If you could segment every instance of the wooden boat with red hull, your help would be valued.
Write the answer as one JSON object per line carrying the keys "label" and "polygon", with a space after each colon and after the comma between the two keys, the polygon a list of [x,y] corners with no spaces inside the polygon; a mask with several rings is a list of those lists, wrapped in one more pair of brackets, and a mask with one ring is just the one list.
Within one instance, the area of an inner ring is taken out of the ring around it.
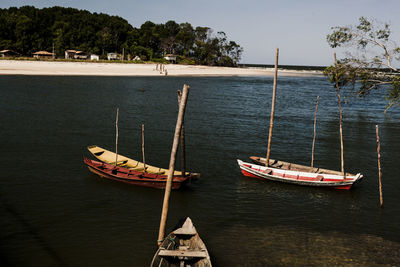
{"label": "wooden boat with red hull", "polygon": [[[105,178],[114,180],[134,185],[164,189],[166,185],[167,179],[167,175],[163,175],[151,173],[143,172],[136,171],[128,168],[121,167],[106,163],[92,160],[84,157],[84,162],[88,167],[91,172]],[[190,182],[192,176],[174,176],[172,179],[172,189],[178,189]]]}
{"label": "wooden boat with red hull", "polygon": [[[270,163],[269,167],[245,162],[237,160],[243,175],[250,177],[295,184],[299,185],[323,187],[331,187],[337,189],[350,189],[354,183],[362,179],[363,175],[359,173],[355,175],[347,173],[344,177],[341,172],[316,168],[274,160],[270,159]],[[258,157],[251,157],[254,160]]]}
{"label": "wooden boat with red hull", "polygon": [[[158,167],[149,165],[150,164],[145,164],[136,160],[120,155],[116,156],[114,152],[107,150],[96,145],[88,146],[89,152],[95,157],[102,162],[110,164],[115,165],[116,158],[118,158],[117,166],[128,168],[134,171],[143,172],[144,168],[146,168],[145,172],[147,173],[168,175],[168,169]],[[186,172],[186,176],[190,176],[193,178],[200,178],[200,173]],[[181,176],[183,172],[175,170],[173,174],[175,176]]]}

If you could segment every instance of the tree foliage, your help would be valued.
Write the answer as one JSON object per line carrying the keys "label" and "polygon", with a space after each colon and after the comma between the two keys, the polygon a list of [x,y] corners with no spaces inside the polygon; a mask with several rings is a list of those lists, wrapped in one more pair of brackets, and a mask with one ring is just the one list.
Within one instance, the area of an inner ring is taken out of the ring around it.
{"label": "tree foliage", "polygon": [[179,24],[174,21],[169,21],[164,24],[156,24],[150,21],[145,22],[138,28],[133,27],[123,18],[100,13],[92,13],[88,11],[71,8],[57,7],[38,9],[32,6],[24,6],[19,8],[0,9],[0,49],[11,49],[21,54],[30,56],[35,52],[41,50],[51,51],[54,45],[55,51],[58,56],[62,56],[67,49],[74,49],[105,56],[107,52],[113,52],[122,53],[122,49],[133,56],[139,56],[144,60],[149,60],[162,58],[167,54],[176,54],[183,59],[188,59],[198,64],[232,66],[236,65],[240,59],[243,49],[233,41],[228,41],[225,33],[214,35],[212,30],[207,27],[199,27],[195,28],[189,23],[183,23]]}
{"label": "tree foliage", "polygon": [[327,41],[332,48],[341,47],[347,48],[346,57],[336,62],[336,64],[325,69],[324,74],[330,78],[331,82],[335,82],[336,76],[341,86],[350,86],[357,89],[357,93],[361,97],[368,95],[373,89],[387,88],[388,92],[386,98],[388,102],[385,112],[390,108],[394,106],[400,106],[400,71],[394,66],[394,62],[399,62],[400,58],[400,48],[394,41],[390,39],[391,35],[390,25],[386,23],[382,23],[362,17],[360,17],[358,26],[332,27],[333,32],[327,36]]}

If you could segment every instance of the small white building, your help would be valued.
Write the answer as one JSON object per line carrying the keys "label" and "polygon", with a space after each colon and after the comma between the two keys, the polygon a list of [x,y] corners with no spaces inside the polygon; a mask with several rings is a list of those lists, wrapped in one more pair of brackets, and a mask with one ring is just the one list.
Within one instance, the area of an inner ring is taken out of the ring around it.
{"label": "small white building", "polygon": [[169,61],[174,62],[176,62],[176,55],[171,54],[167,54],[164,58]]}
{"label": "small white building", "polygon": [[138,56],[136,56],[131,60],[135,61],[139,61],[142,59]]}
{"label": "small white building", "polygon": [[107,59],[110,60],[119,60],[119,57],[117,53],[108,53],[107,55]]}
{"label": "small white building", "polygon": [[99,55],[93,54],[90,55],[90,60],[95,61],[99,61]]}

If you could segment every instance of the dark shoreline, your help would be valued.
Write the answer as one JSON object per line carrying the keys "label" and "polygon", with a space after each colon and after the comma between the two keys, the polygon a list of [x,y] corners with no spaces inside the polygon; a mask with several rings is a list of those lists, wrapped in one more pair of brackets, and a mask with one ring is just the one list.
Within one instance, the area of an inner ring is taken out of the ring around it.
{"label": "dark shoreline", "polygon": [[[295,65],[279,65],[278,68],[281,69],[291,70],[304,71],[322,71],[328,66],[313,66]],[[266,64],[238,64],[238,67],[243,68],[272,68],[276,67],[274,65]]]}

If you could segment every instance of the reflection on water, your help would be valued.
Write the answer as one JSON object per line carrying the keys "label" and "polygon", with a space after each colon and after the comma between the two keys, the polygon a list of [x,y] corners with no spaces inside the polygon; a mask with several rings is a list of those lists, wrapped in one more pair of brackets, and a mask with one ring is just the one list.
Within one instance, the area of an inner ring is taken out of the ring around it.
{"label": "reflection on water", "polygon": [[[0,183],[0,257],[2,265],[21,266],[147,266],[155,252],[163,195],[161,190],[131,186],[104,179],[90,173],[82,162],[87,146],[95,144],[113,150],[115,140],[115,109],[119,106],[119,153],[141,159],[141,124],[146,123],[146,162],[167,168],[177,113],[176,91],[185,83],[191,86],[185,123],[188,169],[201,173],[201,179],[186,190],[173,192],[167,222],[168,229],[172,228],[181,217],[190,216],[212,255],[215,266],[316,265],[360,265],[399,265],[400,220],[398,195],[400,182],[396,166],[400,157],[400,112],[396,110],[384,117],[385,99],[375,91],[367,100],[353,101],[343,105],[344,121],[345,166],[347,171],[364,173],[365,179],[350,191],[303,187],[243,177],[235,159],[247,160],[250,155],[265,156],[271,100],[272,77],[64,77],[0,76],[0,133],[2,172]],[[330,169],[340,169],[340,147],[338,133],[336,91],[323,77],[279,77],[271,157],[300,164],[310,164],[315,98],[320,95],[314,165]],[[380,124],[385,209],[379,209],[376,154],[375,124]]]}
{"label": "reflection on water", "polygon": [[[213,245],[217,247],[224,247],[226,253],[226,257],[218,258],[215,262],[220,266],[333,266],[337,265],[364,266],[396,266],[400,261],[400,243],[386,240],[380,237],[365,234],[354,236],[333,231],[317,232],[303,229],[300,227],[284,227],[280,226],[270,227],[265,227],[261,225],[250,228],[243,225],[235,225],[234,227],[222,229],[220,233],[221,238],[213,240]],[[241,255],[241,263],[238,264],[236,256],[232,251],[240,251]],[[226,242],[227,236],[231,242]]]}

